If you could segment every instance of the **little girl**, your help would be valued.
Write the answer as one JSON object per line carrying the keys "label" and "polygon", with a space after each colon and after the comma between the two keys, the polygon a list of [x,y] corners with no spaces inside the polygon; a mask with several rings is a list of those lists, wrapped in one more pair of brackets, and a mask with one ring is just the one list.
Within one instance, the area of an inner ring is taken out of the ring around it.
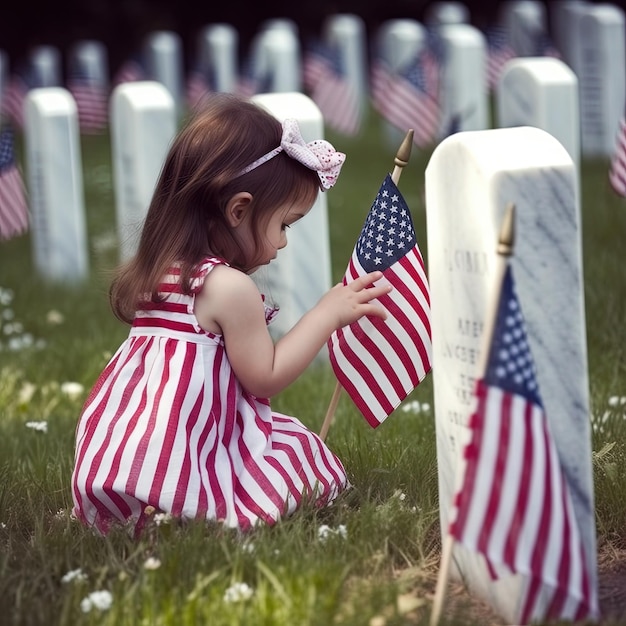
{"label": "little girl", "polygon": [[118,270],[109,294],[115,316],[132,325],[130,333],[97,380],[85,404],[77,428],[72,490],[75,516],[105,534],[114,521],[129,521],[140,531],[148,507],[181,518],[215,520],[243,531],[261,522],[271,525],[306,501],[329,504],[348,483],[343,465],[321,439],[296,419],[272,411],[268,398],[286,388],[305,370],[335,330],[366,315],[384,317],[382,309],[370,301],[388,292],[389,287],[372,285],[382,274],[373,272],[345,286],[337,284],[286,334],[274,344],[266,326],[274,312],[267,306],[249,274],[270,262],[287,243],[286,230],[310,211],[319,191],[333,186],[345,157],[323,139],[305,144],[294,119],[282,124],[256,104],[223,94],[214,96],[179,134],[168,153],[145,220],[136,256]]}

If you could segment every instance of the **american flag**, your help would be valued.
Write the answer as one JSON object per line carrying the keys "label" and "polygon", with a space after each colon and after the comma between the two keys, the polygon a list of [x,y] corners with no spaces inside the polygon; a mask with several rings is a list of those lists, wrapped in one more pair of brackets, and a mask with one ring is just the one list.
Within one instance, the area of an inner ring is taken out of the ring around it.
{"label": "american flag", "polygon": [[619,127],[616,139],[616,145],[611,160],[609,172],[609,180],[613,189],[618,195],[626,197],[626,116],[620,119]]}
{"label": "american flag", "polygon": [[112,82],[113,86],[128,82],[142,81],[147,79],[147,73],[139,56],[134,56],[127,59],[120,65],[113,78]]}
{"label": "american flag", "polygon": [[508,31],[503,27],[498,26],[490,28],[486,33],[487,49],[487,80],[488,86],[492,91],[496,88],[501,74],[506,63],[517,56],[509,41]]}
{"label": "american flag", "polygon": [[2,99],[0,111],[10,122],[16,128],[22,129],[24,125],[24,101],[27,94],[30,89],[36,86],[32,72],[24,68],[15,71],[11,76],[8,82],[6,89],[2,95]]}
{"label": "american flag", "polygon": [[465,547],[484,556],[494,578],[506,573],[522,574],[526,579],[516,623],[527,624],[532,620],[559,619],[580,620],[598,615],[597,592],[592,587],[584,550],[568,486],[548,424],[540,396],[522,313],[515,291],[510,264],[505,271],[485,375],[476,385],[477,407],[469,422],[471,437],[465,451],[466,464],[462,484],[455,497],[450,534]]}
{"label": "american flag", "polygon": [[89,134],[97,134],[102,132],[106,129],[108,122],[108,95],[107,88],[89,76],[80,67],[73,67],[67,80],[67,87],[76,102],[80,131]]}
{"label": "american flag", "polygon": [[327,64],[327,55],[325,52],[325,45],[319,41],[315,41],[309,44],[302,63],[302,81],[305,89],[310,93],[315,89],[325,72],[325,68]]}
{"label": "american flag", "polygon": [[[309,65],[308,76],[304,82],[311,84],[310,93],[311,97],[322,113],[325,124],[337,132],[350,136],[355,136],[359,131],[361,126],[362,112],[360,97],[354,84],[350,81],[345,69],[340,49],[336,46],[318,44],[314,49],[309,51],[307,55]],[[310,69],[312,63],[315,69]]]}
{"label": "american flag", "polygon": [[372,106],[384,117],[386,117],[387,111],[387,105],[389,89],[392,78],[392,72],[388,63],[380,57],[373,59],[371,66],[370,76],[371,94]]}
{"label": "american flag", "polygon": [[437,140],[441,118],[441,109],[439,101],[439,93],[442,57],[435,49],[428,45],[419,52],[416,57],[390,79],[386,96],[386,119],[393,125],[402,130],[409,128],[414,128],[414,141],[416,145],[423,148],[432,145]]}
{"label": "american flag", "polygon": [[213,81],[210,76],[208,71],[204,71],[201,67],[196,67],[190,71],[187,77],[186,94],[188,108],[192,111],[194,111],[201,107],[203,101],[210,93],[214,92]]}
{"label": "american flag", "polygon": [[14,136],[13,129],[9,126],[5,126],[0,132],[0,239],[8,239],[23,233],[28,229],[29,220],[25,194],[25,190],[21,173],[15,161],[14,146]]}
{"label": "american flag", "polygon": [[431,356],[430,293],[421,252],[418,247],[411,214],[405,201],[391,177],[387,175],[370,210],[354,249],[343,280],[344,285],[371,271],[380,270],[384,275],[377,284],[389,283],[394,287],[390,293],[378,299],[378,303],[387,311],[387,320],[366,317],[333,333],[328,342],[330,361],[337,379],[348,393],[367,421],[374,428],[384,421],[424,378],[431,368]]}

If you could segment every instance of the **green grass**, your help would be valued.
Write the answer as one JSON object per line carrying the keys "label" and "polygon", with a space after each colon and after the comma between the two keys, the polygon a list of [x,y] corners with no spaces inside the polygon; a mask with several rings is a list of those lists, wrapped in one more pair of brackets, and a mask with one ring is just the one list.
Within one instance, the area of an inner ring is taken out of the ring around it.
{"label": "green grass", "polygon": [[[206,625],[295,626],[428,624],[440,550],[434,416],[431,407],[417,415],[399,410],[375,431],[368,426],[346,396],[342,397],[327,441],[346,465],[353,488],[326,510],[304,509],[273,528],[260,528],[245,537],[212,524],[152,523],[139,541],[120,528],[104,540],[70,518],[74,428],[87,391],[113,351],[127,334],[127,328],[114,319],[107,302],[108,276],[116,261],[112,181],[107,137],[83,137],[82,144],[87,222],[90,240],[90,278],[81,287],[64,287],[39,280],[32,264],[30,234],[0,244],[0,338],[3,348],[0,352],[0,625]],[[626,319],[626,288],[623,239],[626,228],[626,200],[616,197],[608,186],[606,160],[583,163],[582,195],[585,290],[598,538],[600,547],[626,548],[626,489],[622,480],[626,467],[626,406],[618,403],[626,395],[626,362],[623,326]],[[380,121],[372,115],[367,130],[356,140],[327,133],[327,138],[348,155],[339,184],[328,195],[333,277],[339,281],[383,175],[392,169],[395,149],[385,142]],[[319,431],[336,382],[328,368],[318,365],[272,402],[277,410],[298,416],[314,430]],[[399,185],[412,209],[422,252],[427,259],[423,177],[429,154],[415,151]],[[83,613],[80,602],[95,590],[109,590],[114,601],[108,610]],[[468,619],[462,601],[448,610],[442,624],[481,624],[480,619]],[[228,603],[223,599],[228,587],[243,581],[254,591],[248,600]],[[432,406],[432,383],[430,377],[410,397]],[[63,392],[65,382],[79,382],[85,390],[76,398]],[[10,340],[21,340],[30,333],[34,346],[9,350]],[[79,567],[87,579],[62,583],[63,576]],[[25,427],[30,422],[47,421],[47,433]],[[324,542],[317,536],[323,524],[335,531]],[[151,571],[144,566],[150,556],[159,560],[161,566]]]}

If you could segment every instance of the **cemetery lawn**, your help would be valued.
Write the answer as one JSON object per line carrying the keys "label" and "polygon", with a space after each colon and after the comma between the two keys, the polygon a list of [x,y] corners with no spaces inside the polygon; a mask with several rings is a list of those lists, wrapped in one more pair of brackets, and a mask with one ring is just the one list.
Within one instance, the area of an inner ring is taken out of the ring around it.
{"label": "cemetery lawn", "polygon": [[[155,518],[139,541],[118,528],[104,540],[72,519],[70,486],[76,421],[90,386],[129,330],[114,319],[107,302],[109,272],[116,262],[115,214],[108,139],[104,136],[82,138],[86,211],[90,245],[90,279],[82,286],[45,284],[36,274],[32,262],[30,233],[0,244],[0,623],[13,626],[98,624],[112,625],[379,626],[428,624],[440,557],[439,510],[431,376],[376,431],[370,428],[344,393],[327,440],[346,466],[353,488],[326,510],[305,509],[277,525],[241,535],[214,524],[180,523]],[[601,600],[605,624],[626,624],[626,345],[624,327],[626,319],[626,200],[613,194],[607,178],[608,159],[583,162],[582,190],[583,242],[591,420]],[[380,120],[372,114],[367,128],[359,138],[349,139],[327,132],[327,138],[348,155],[339,184],[328,195],[334,281],[341,278],[369,207],[385,174],[392,169],[395,149],[386,145]],[[276,410],[297,416],[318,432],[336,384],[331,370],[318,364],[272,402]],[[413,212],[420,249],[427,260],[423,178],[429,154],[415,151],[398,184]],[[442,625],[497,624],[502,622],[457,583],[450,584]]]}

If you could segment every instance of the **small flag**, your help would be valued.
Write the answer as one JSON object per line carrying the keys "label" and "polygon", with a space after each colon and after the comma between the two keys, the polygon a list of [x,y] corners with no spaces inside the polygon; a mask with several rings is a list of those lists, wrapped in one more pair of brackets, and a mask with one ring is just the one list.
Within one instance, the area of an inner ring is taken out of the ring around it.
{"label": "small flag", "polygon": [[424,148],[437,141],[441,118],[440,95],[439,95],[443,56],[442,48],[434,35],[430,35],[428,44],[403,68],[390,79],[386,96],[386,119],[392,124],[400,129],[414,128],[414,141],[417,146]]}
{"label": "small flag", "polygon": [[310,84],[310,95],[322,113],[325,124],[337,132],[350,136],[355,136],[360,131],[362,114],[360,98],[355,85],[350,80],[345,70],[341,52],[337,46],[318,44],[307,53],[307,61],[308,69],[304,70],[305,84]]}
{"label": "small flag", "polygon": [[102,133],[106,128],[108,123],[108,96],[107,89],[79,68],[75,67],[71,71],[67,81],[67,86],[76,103],[80,130],[85,133],[92,134]]}
{"label": "small flag", "polygon": [[20,129],[24,127],[24,101],[29,90],[36,86],[32,72],[25,68],[16,70],[11,76],[2,97],[1,110],[2,115],[6,117],[13,126]]}
{"label": "small flag", "polygon": [[493,576],[515,573],[526,577],[520,611],[515,623],[526,624],[533,620],[558,619],[580,620],[598,615],[597,591],[592,588],[583,546],[567,483],[543,408],[521,309],[515,292],[511,268],[507,266],[502,286],[485,375],[476,385],[477,407],[469,422],[471,437],[465,451],[466,464],[462,484],[455,497],[450,534],[465,547],[484,556]]}
{"label": "small flag", "polygon": [[387,109],[388,95],[392,78],[392,72],[387,62],[379,57],[372,60],[370,78],[372,107],[384,117],[387,118]]}
{"label": "small flag", "polygon": [[15,161],[14,146],[14,135],[11,126],[5,126],[0,133],[0,239],[8,239],[26,232],[29,223],[24,184],[20,171]]}
{"label": "small flag", "polygon": [[330,361],[337,379],[348,393],[367,421],[374,428],[384,421],[389,415],[424,378],[431,368],[431,354],[430,293],[421,252],[418,247],[412,219],[408,206],[391,177],[387,175],[370,210],[354,249],[343,280],[344,285],[371,271],[382,270],[383,276],[377,284],[390,283],[393,287],[392,292],[376,300],[387,312],[387,320],[366,317],[333,333],[328,342]]}
{"label": "small flag", "polygon": [[623,197],[626,197],[626,116],[620,119],[619,127],[616,139],[616,146],[611,161],[609,172],[609,180],[614,192]]}
{"label": "small flag", "polygon": [[517,56],[509,41],[508,31],[504,27],[498,26],[490,28],[486,33],[487,49],[487,82],[489,89],[494,90],[498,83],[501,74],[506,63]]}
{"label": "small flag", "polygon": [[202,105],[203,100],[210,94],[215,91],[213,85],[213,81],[206,71],[202,70],[199,66],[190,71],[187,77],[186,92],[187,102],[188,108],[192,111],[198,110]]}
{"label": "small flag", "polygon": [[116,86],[123,83],[141,81],[147,79],[147,74],[138,56],[134,56],[125,60],[118,69],[113,78],[112,84]]}

